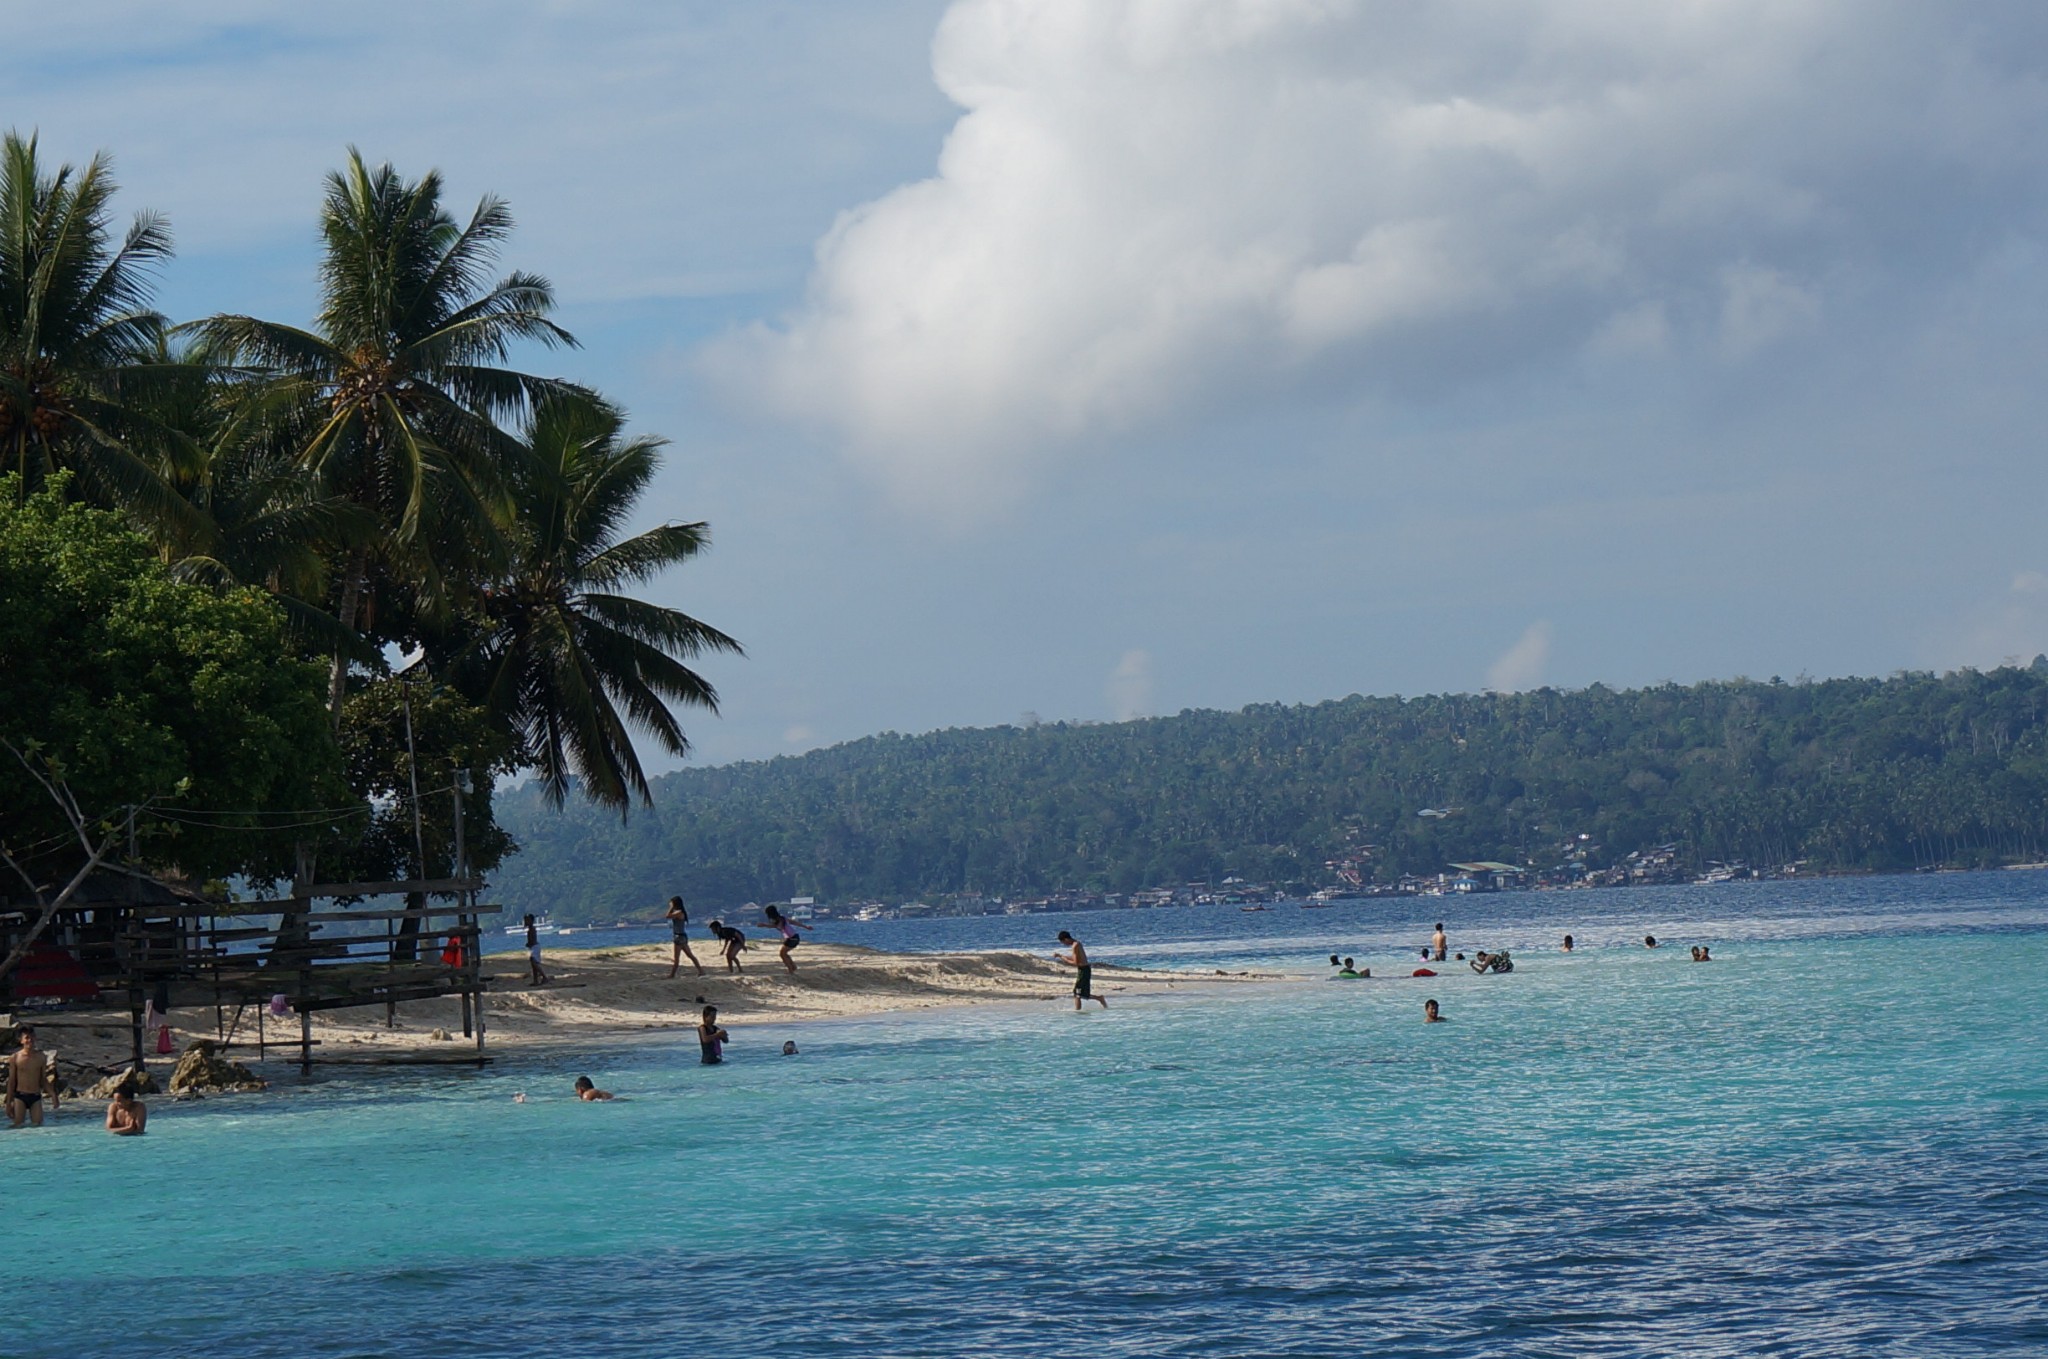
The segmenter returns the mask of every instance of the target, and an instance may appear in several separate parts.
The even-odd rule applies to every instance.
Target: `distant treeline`
[[[1310,706],[1263,705],[1112,724],[1053,724],[872,737],[800,756],[675,773],[654,782],[654,804],[627,820],[576,801],[557,814],[531,788],[501,798],[499,817],[525,848],[495,875],[506,904],[571,920],[644,917],[676,889],[705,907],[797,896],[898,901],[955,892],[1034,896],[1063,889],[1121,890],[1228,876],[1307,886],[1332,880],[1327,862],[1349,858],[1382,881],[1474,858],[1552,866],[1573,846],[1589,848],[1593,868],[1654,845],[1677,843],[1682,860],[1880,870],[2038,859],[2048,841],[2048,660],[2027,668],[1790,683],[1740,680],[1687,686],[1339,700]]]

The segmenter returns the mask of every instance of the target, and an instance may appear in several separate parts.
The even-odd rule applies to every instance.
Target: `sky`
[[[158,298],[176,320],[223,310],[309,320],[321,180],[353,147],[412,176],[438,167],[458,211],[496,193],[519,221],[503,264],[549,276],[578,351],[520,355],[522,365],[593,383],[672,445],[643,521],[707,520],[714,549],[648,592],[739,637],[748,656],[707,661],[723,711],[688,719],[697,762],[769,757],[875,733],[1381,694],[1950,669],[2048,652],[2048,380],[2048,9],[2033,0],[1522,0],[748,0],[460,0],[287,7],[262,0],[109,1],[12,15],[0,118],[64,161],[111,153],[126,210],[166,213],[180,248]]]

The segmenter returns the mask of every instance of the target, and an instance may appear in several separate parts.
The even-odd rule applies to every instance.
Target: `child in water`
[[[717,1024],[717,1007],[706,1004],[701,1013],[701,1020],[697,1028],[701,1052],[700,1063],[705,1065],[722,1064],[722,1045],[729,1040],[729,1033]]]

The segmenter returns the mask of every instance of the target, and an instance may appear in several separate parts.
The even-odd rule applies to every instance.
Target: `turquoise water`
[[[2048,1351],[2048,1029],[2039,992],[2048,968],[2048,880],[2013,874],[1688,893],[1609,893],[1457,903],[1456,942],[1517,946],[1514,975],[1252,987],[1073,1011],[1040,1005],[741,1032],[726,1067],[700,1069],[693,1044],[505,1064],[482,1074],[323,1076],[304,1087],[184,1109],[158,1100],[147,1139],[113,1140],[74,1117],[39,1134],[0,1134],[11,1252],[41,1307],[0,1340],[4,1355],[1014,1354],[1205,1355],[1967,1355]],[[1366,916],[1228,920],[1086,918],[1103,951],[1181,961],[1313,965],[1329,941],[1386,970],[1415,931]],[[564,1093],[584,1070],[629,1100],[581,1106]],[[1566,912],[1596,946],[1566,958],[1545,947]],[[1450,1023],[1420,1024],[1424,997],[1441,999]],[[1684,944],[1712,942],[1716,962],[1691,965]],[[1648,927],[1677,947],[1625,947]]]

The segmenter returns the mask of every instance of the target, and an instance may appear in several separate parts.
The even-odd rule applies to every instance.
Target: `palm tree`
[[[373,563],[434,610],[448,599],[436,542],[488,552],[509,520],[505,464],[519,449],[501,427],[550,397],[580,389],[503,368],[517,342],[574,346],[575,338],[548,319],[554,304],[551,284],[538,275],[516,271],[491,284],[499,247],[514,225],[504,203],[486,196],[464,226],[442,207],[438,172],[408,183],[387,164],[371,171],[352,147],[345,170],[329,175],[322,216],[321,308],[313,331],[236,315],[218,315],[195,325],[206,346],[244,365],[247,376],[292,398],[293,419],[281,432],[322,487],[377,512],[389,531],[380,555],[359,548],[347,554],[338,575],[336,617],[349,629],[362,626]],[[347,664],[337,651],[330,698],[338,722]]]
[[[23,495],[52,473],[71,470],[88,496],[138,512],[145,518],[176,511],[176,504],[129,442],[145,422],[133,401],[143,377],[135,368],[155,350],[166,320],[151,308],[151,271],[171,256],[167,224],[157,213],[138,213],[118,245],[113,244],[111,202],[117,190],[106,155],[97,155],[82,172],[67,164],[47,173],[39,159],[37,139],[10,132],[0,139],[0,460],[0,467],[20,473]]]
[[[344,650],[360,660],[375,661],[377,652],[325,610],[332,565],[354,550],[372,548],[382,540],[383,524],[371,510],[326,489],[297,463],[292,449],[278,437],[278,392],[234,381],[201,350],[164,348],[154,361],[170,370],[167,380],[149,384],[143,406],[160,427],[180,431],[180,440],[156,450],[155,472],[191,512],[147,526],[163,561],[181,576],[222,589],[249,585],[266,590],[282,604],[296,633],[318,651]]]
[[[483,629],[455,658],[452,671],[519,740],[551,803],[560,806],[573,777],[594,801],[624,811],[632,794],[649,799],[647,780],[631,740],[632,726],[651,732],[665,751],[680,758],[690,745],[669,704],[717,710],[714,686],[682,662],[706,652],[742,653],[736,640],[686,614],[619,593],[693,557],[709,544],[706,524],[669,523],[623,540],[618,536],[660,465],[663,440],[649,436],[625,438],[621,411],[592,397],[566,397],[542,402],[526,427],[525,456],[515,464],[511,488],[518,510],[507,569],[483,591],[477,606]]]

